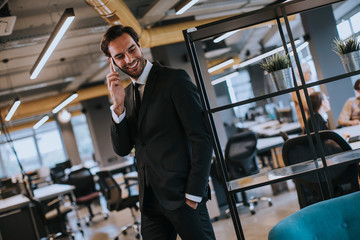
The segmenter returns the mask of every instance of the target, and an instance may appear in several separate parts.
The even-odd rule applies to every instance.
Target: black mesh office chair
[[[53,239],[64,239],[64,237],[70,237],[71,239],[75,239],[75,233],[73,229],[69,226],[67,218],[67,214],[73,210],[71,206],[60,205],[60,199],[56,198],[50,201],[45,204],[41,203],[34,198],[27,195],[33,206],[35,210],[36,215],[40,221],[36,223],[42,223],[37,227],[40,229],[45,228],[45,233],[46,239],[52,240]],[[75,231],[80,231],[83,237],[84,236],[83,229],[78,229]]]
[[[88,226],[94,216],[91,206],[92,203],[99,200],[101,193],[100,191],[96,190],[96,187],[93,175],[88,168],[82,168],[71,172],[68,177],[68,184],[75,186],[74,194],[76,198],[75,202],[78,205],[84,205],[88,208],[89,214],[88,218],[86,219],[86,223]],[[102,214],[105,220],[108,218],[108,215],[101,212],[96,213],[98,214]]]
[[[335,197],[347,194],[359,190],[358,177],[358,162],[344,166],[333,167],[329,169],[329,177],[331,180]],[[320,185],[316,173],[311,173],[295,178],[294,180],[298,196],[299,206],[302,208],[317,202],[322,201]],[[302,135],[297,137],[291,138],[284,143],[282,151],[283,159],[286,166],[292,165],[313,159],[312,152],[307,139],[307,135]],[[351,147],[338,133],[328,130],[319,131],[322,146],[324,147],[324,152],[326,156],[346,151],[351,150]],[[320,157],[320,155],[314,132],[311,135],[317,153],[317,157]],[[330,197],[327,187],[323,189],[325,200]],[[325,179],[320,176],[323,183],[325,187]]]
[[[128,197],[123,197],[122,190],[120,186],[113,177],[110,171],[101,171],[96,174],[99,176],[99,181],[103,194],[107,201],[107,206],[109,211],[120,211],[124,209],[129,208],[131,212],[133,219],[133,223],[122,227],[120,233],[113,240],[117,240],[121,234],[126,235],[128,229],[134,229],[136,233],[136,238],[140,238],[140,234],[139,232],[140,228],[140,224],[137,220],[135,215],[134,210],[138,210],[137,204],[139,200],[139,195],[130,195],[130,191]]]
[[[256,174],[260,172],[256,157],[257,155],[257,151],[256,147],[257,143],[257,139],[256,134],[252,131],[248,131],[244,132],[235,134],[229,138],[226,146],[225,153],[225,159],[229,173],[230,180],[248,176]],[[265,197],[252,197],[248,199],[244,190],[241,192],[242,198],[242,205],[248,205],[250,210],[251,214],[255,214],[254,205],[260,200],[264,200],[268,202],[269,206],[272,206],[271,198]]]

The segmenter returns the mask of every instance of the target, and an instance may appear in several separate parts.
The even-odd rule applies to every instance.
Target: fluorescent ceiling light
[[[279,48],[274,49],[270,51],[260,55],[248,60],[241,63],[237,65],[234,65],[233,68],[241,68],[257,62],[262,60],[263,59],[268,57],[279,52],[284,51],[284,49],[283,47],[279,47]],[[301,41],[299,40],[294,41],[295,45],[299,44]],[[290,43],[286,46],[290,47],[291,46]]]
[[[230,79],[239,75],[239,72],[235,72],[231,73],[227,75],[224,76],[212,81],[211,82],[212,85],[215,85],[222,82],[228,80],[226,79]]]
[[[21,102],[19,99],[15,99],[15,100],[6,117],[5,118],[6,121],[10,121],[15,112],[19,106]]]
[[[65,33],[75,17],[73,8],[67,8],[64,12],[55,28],[45,46],[32,69],[31,68],[30,75],[31,73],[30,79],[35,79],[38,75],[54,50]]]
[[[35,131],[37,129],[45,123],[49,118],[49,116],[47,115],[45,116],[34,125],[33,128]]]
[[[73,93],[71,96],[66,99],[56,107],[52,110],[52,114],[53,112],[54,114],[58,112],[72,101],[79,96],[78,95],[77,93]]]
[[[180,1],[179,5],[178,5],[175,7],[176,15],[180,15],[182,14],[190,8],[200,0],[186,0],[181,2]]]
[[[229,37],[239,31],[241,30],[233,30],[235,31],[231,31],[224,34],[218,37],[213,40],[214,43],[217,43]]]
[[[231,59],[227,60],[210,68],[208,70],[209,73],[211,73],[222,68],[235,62],[235,60],[234,59]]]

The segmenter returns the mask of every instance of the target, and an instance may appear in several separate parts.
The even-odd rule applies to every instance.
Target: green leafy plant
[[[289,58],[287,54],[277,53],[265,59],[260,64],[261,68],[262,68],[269,73],[279,70],[285,69],[290,67],[291,65],[290,59]]]
[[[358,41],[356,36],[352,36],[344,40],[336,39],[334,41],[334,47],[333,51],[339,55],[339,56],[352,52],[360,50],[360,45]]]

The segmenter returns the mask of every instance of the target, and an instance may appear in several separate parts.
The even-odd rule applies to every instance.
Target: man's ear
[[[111,63],[111,57],[107,57],[108,62]]]

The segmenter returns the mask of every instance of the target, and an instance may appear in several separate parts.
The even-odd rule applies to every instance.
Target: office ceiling
[[[0,101],[1,115],[5,115],[15,98],[19,96],[23,103],[36,101],[41,104],[41,99],[52,101],[54,96],[62,96],[92,86],[98,86],[103,89],[108,66],[106,59],[99,49],[99,42],[103,33],[109,26],[109,17],[107,22],[89,5],[98,5],[102,0],[0,0],[0,18],[9,16],[17,16],[11,35],[0,35]],[[195,25],[202,25],[201,21],[234,15],[258,9],[278,1],[276,0],[199,0],[197,4],[182,15],[175,15],[174,6],[180,2],[179,0],[108,0],[102,2],[114,2],[123,4],[131,10],[119,20],[126,22],[130,21],[135,22],[130,18],[135,17],[137,24],[145,30],[149,30],[169,26],[174,29],[179,28],[180,23],[195,21]],[[274,28],[269,24],[254,30],[244,31],[227,39],[222,50],[208,52],[206,56],[211,60],[218,58],[219,54],[226,55],[236,55],[241,59],[246,56],[258,54],[261,50],[280,42]],[[74,8],[76,18],[37,78],[30,81],[30,71],[64,10],[70,7]],[[26,114],[20,113],[26,109],[20,107],[13,119],[33,117],[42,111],[32,112],[28,110]],[[144,55],[152,60],[149,48],[144,48]],[[295,18],[291,22],[296,28],[300,21]],[[50,111],[44,107],[43,114]],[[56,106],[59,102],[54,102],[52,106]],[[170,39],[167,43],[172,43]],[[84,95],[82,99],[87,99]]]

